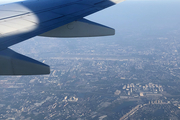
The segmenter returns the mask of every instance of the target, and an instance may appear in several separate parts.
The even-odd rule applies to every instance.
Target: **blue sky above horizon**
[[[153,23],[153,19],[156,23],[157,22],[160,20],[161,20],[167,23],[175,23],[180,24],[180,9],[179,4],[176,3],[179,2],[180,2],[180,0],[173,0],[169,1],[163,0],[127,0],[123,2],[106,9],[103,10],[89,16],[87,18],[91,20],[94,20],[101,23],[108,24],[114,27],[117,27],[117,23],[123,25],[122,23],[123,21],[126,25],[128,21],[132,23],[134,19],[134,23],[143,22],[147,22]],[[135,1],[139,1],[140,2],[135,2]]]

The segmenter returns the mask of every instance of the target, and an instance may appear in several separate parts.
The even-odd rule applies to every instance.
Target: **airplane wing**
[[[29,0],[27,1],[23,1],[4,5],[0,5],[0,75],[28,75],[43,74],[47,74],[51,72],[49,66],[27,57],[17,53],[9,49],[10,46],[36,36],[57,37],[88,37],[99,36],[114,35],[115,32],[114,29],[90,21],[83,18],[86,16],[121,2],[125,0]]]

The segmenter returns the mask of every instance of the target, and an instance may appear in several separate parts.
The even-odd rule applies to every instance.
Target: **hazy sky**
[[[135,26],[139,24],[146,24],[148,27],[147,23],[148,24],[153,27],[154,23],[156,26],[157,24],[167,26],[167,25],[171,26],[172,24],[175,25],[180,24],[180,8],[179,6],[180,0],[173,0],[169,1],[161,0],[127,0],[123,2],[111,7],[91,15],[87,17],[88,19],[93,20],[99,22],[103,24],[109,25],[117,29],[119,29],[121,26],[126,27],[124,26],[130,27]],[[178,26],[173,26],[176,27]],[[177,3],[178,1],[178,5]]]

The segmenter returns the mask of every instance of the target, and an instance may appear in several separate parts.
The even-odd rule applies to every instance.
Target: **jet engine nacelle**
[[[109,27],[93,22],[85,19],[80,19],[82,20],[72,22],[70,23],[57,28],[42,34],[39,36],[50,37],[69,37],[67,38],[74,37],[89,37],[106,36],[113,35],[115,34],[115,30]]]

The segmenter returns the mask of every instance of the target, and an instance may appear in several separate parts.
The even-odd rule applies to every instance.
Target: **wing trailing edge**
[[[42,34],[39,36],[50,37],[88,37],[105,36],[113,35],[115,34],[115,30],[109,27],[93,22],[85,19],[80,19],[82,20],[72,22],[70,23],[57,28]]]
[[[0,51],[0,75],[32,75],[49,74],[50,72],[50,68],[49,66],[37,61],[25,56],[15,52],[13,50],[9,49],[4,49],[6,50]]]

